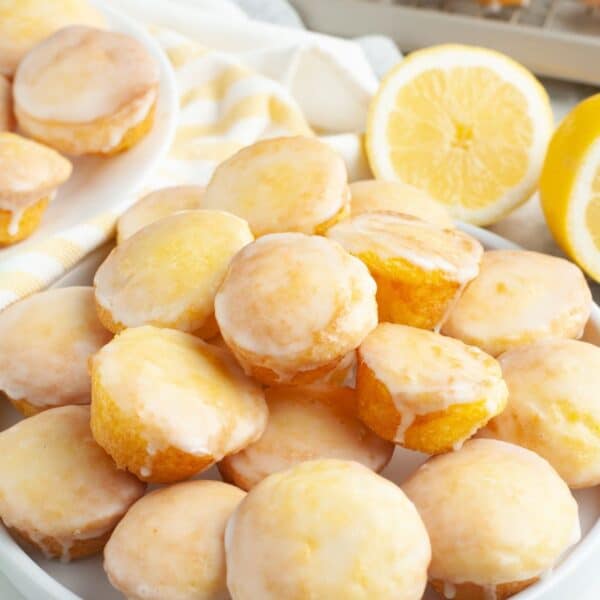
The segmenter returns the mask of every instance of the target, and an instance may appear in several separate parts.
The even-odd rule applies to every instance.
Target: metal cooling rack
[[[391,36],[404,51],[435,44],[452,42],[486,46],[507,53],[540,75],[600,85],[600,9],[587,6],[579,0],[530,0],[529,6],[512,8],[506,7],[498,8],[481,6],[476,0],[291,0],[311,29],[342,36],[354,36],[378,33]]]

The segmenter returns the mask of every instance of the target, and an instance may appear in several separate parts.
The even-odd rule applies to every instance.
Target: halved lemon
[[[421,188],[448,208],[455,218],[482,225],[493,223],[528,199],[536,186],[553,126],[553,117],[546,91],[532,74],[513,60],[499,53],[481,48],[457,45],[442,45],[414,52],[390,72],[383,82],[370,107],[367,129],[367,150],[370,164],[377,178],[396,180]]]
[[[540,182],[540,197],[547,223],[555,239],[570,257],[596,281],[600,281],[600,93],[580,103],[563,121],[552,138],[545,161]]]

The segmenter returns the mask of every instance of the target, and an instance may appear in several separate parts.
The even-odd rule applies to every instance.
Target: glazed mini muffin
[[[255,237],[270,233],[294,231],[309,234],[318,233],[349,212],[349,196],[345,165],[341,157],[323,143],[314,138],[300,137],[267,139],[244,148],[232,157],[220,164],[207,187],[203,202],[204,207],[224,210],[238,215],[248,221]]]
[[[592,301],[590,290],[580,269],[569,261],[539,253],[519,250],[496,250],[484,253],[479,276],[467,286],[464,293],[452,310],[442,329],[443,333],[477,346],[495,356],[509,349],[541,339],[552,338],[577,338],[581,336],[590,314]]]
[[[489,423],[485,433],[495,438],[527,447],[547,459],[569,485],[573,488],[590,487],[600,484],[600,404],[597,399],[600,386],[600,347],[580,341],[556,339],[539,341],[513,349],[501,355],[499,359],[509,391],[509,401],[506,410]]]
[[[350,351],[354,350],[377,324],[376,287],[365,266],[336,243],[319,236],[309,236],[297,233],[284,233],[265,236],[247,246],[232,259],[229,271],[216,297],[215,314],[222,336],[246,372],[265,384],[286,383],[309,383],[319,380],[337,368]]]
[[[11,77],[25,54],[35,45],[59,29],[67,26],[76,24],[102,27],[106,24],[104,17],[86,0],[54,0],[50,2],[46,0],[0,0],[0,74]]]
[[[477,275],[483,249],[477,240],[457,230],[441,228],[413,217],[392,212],[369,212],[352,217],[337,224],[327,231],[327,237],[338,242],[348,251],[362,260],[368,267],[377,284],[377,297],[380,321],[386,321],[430,329],[438,328],[465,285]]]
[[[355,462],[334,460],[308,461],[285,471],[269,476],[250,491],[229,520],[225,537],[228,588],[233,600],[275,600],[303,598],[336,599],[420,600],[424,592],[431,553],[430,544],[422,521],[413,505],[396,485]]]
[[[494,440],[471,440],[460,451],[431,458],[404,484],[403,489],[416,506],[426,525],[431,541],[433,555],[429,575],[434,587],[446,597],[456,600],[486,600],[490,598],[504,600],[530,585],[554,567],[565,551],[580,539],[580,530],[577,503],[564,482],[546,461],[532,452],[514,445]]]
[[[151,192],[143,197],[120,217],[117,224],[117,241],[120,243],[148,225],[165,217],[181,211],[201,208],[201,202],[204,192],[204,187],[195,185],[183,185],[164,188]]]
[[[11,85],[9,81],[0,74],[0,132],[12,129],[14,124],[13,120],[12,101],[12,96]]]
[[[108,455],[94,442],[90,429],[90,409],[85,406],[69,406],[51,409],[18,423],[0,434],[0,519],[17,540],[44,553],[46,557],[59,558],[66,561],[94,554],[104,546],[112,530],[133,503],[143,495],[146,486],[134,477],[118,469]]]
[[[448,212],[441,203],[436,202],[426,192],[410,185],[397,181],[373,180],[365,180],[352,183],[349,187],[351,196],[351,215],[354,216],[368,212],[376,212],[389,211],[401,213],[416,217],[444,228],[453,228],[453,222]]]
[[[398,324],[382,323],[362,343],[358,352],[357,388],[360,418],[381,437],[411,449],[433,454],[458,448],[480,428],[505,408],[508,394],[499,363],[476,347],[468,346],[459,341],[431,332]]]
[[[104,567],[111,583],[130,600],[224,600],[229,598],[226,586],[224,534],[227,520],[246,494],[234,486],[215,481],[190,481],[152,492],[137,502],[115,529],[104,550]]]
[[[183,480],[205,469],[228,454],[235,453],[256,440],[265,429],[268,413],[262,388],[245,376],[228,352],[203,342],[194,336],[177,331],[148,326],[125,330],[93,357],[91,364],[92,388],[92,408],[91,425],[95,439],[112,457],[120,468],[127,469],[144,481],[166,483]]]
[[[0,247],[17,242],[29,236],[38,226],[49,201],[58,187],[68,179],[72,170],[71,164],[54,150],[15,134],[7,132],[0,132]]]
[[[18,66],[14,81],[15,113],[20,127],[26,134],[63,152],[74,155],[93,154],[110,155],[131,148],[151,129],[158,92],[159,70],[154,59],[140,42],[127,35],[81,26],[72,26],[60,30],[30,50]]]
[[[90,404],[90,379],[87,365],[89,357],[110,341],[112,335],[99,323],[94,306],[93,289],[89,287],[67,287],[34,294],[8,307],[0,313],[0,389],[22,413],[28,416],[49,408],[71,404]]]
[[[356,461],[377,472],[381,471],[392,457],[394,445],[381,439],[369,431],[357,418],[357,401],[355,391],[349,388],[315,384],[303,386],[269,388],[265,392],[269,413],[267,427],[260,439],[240,452],[225,458],[218,466],[224,479],[248,491],[270,474],[281,471],[307,460],[331,458]]]
[[[377,301],[379,308],[379,320],[431,329],[439,327],[466,284],[477,275],[483,251],[481,244],[469,235],[453,229],[446,229],[410,216],[388,211],[362,213],[340,222],[327,231],[327,237],[338,242],[349,252],[362,260],[368,267],[377,284]]]
[[[118,332],[124,328],[150,324],[160,327],[169,327],[196,334],[207,339],[218,333],[213,315],[215,295],[224,278],[231,258],[253,238],[247,223],[234,215],[219,211],[196,210],[177,213],[153,223],[126,240],[115,249],[97,271],[94,280],[97,307],[101,322],[111,331]]]

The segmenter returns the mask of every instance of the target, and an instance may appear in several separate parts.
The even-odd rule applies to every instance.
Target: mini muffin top
[[[32,405],[40,407],[52,405],[90,403],[90,381],[87,365],[88,358],[111,340],[112,335],[102,327],[95,312],[93,291],[92,287],[68,287],[49,290],[32,295],[0,312],[0,390],[5,392],[13,400],[25,400]]]
[[[261,387],[246,376],[228,352],[203,342],[194,336],[177,331],[147,326],[125,330],[92,358],[92,377],[135,427],[139,427],[152,453],[171,446],[193,455],[213,457],[217,460],[256,439],[264,430],[268,413]]]
[[[359,363],[364,363],[373,373],[376,379],[384,385],[403,417],[401,426],[404,431],[411,425],[411,416],[442,411],[454,404],[484,401],[489,404],[489,412],[494,415],[498,406],[506,401],[507,393],[498,361],[477,348],[448,337],[429,331],[397,324],[381,323],[363,342],[359,349]]]
[[[568,339],[542,340],[512,349],[501,355],[499,359],[510,394],[507,409],[487,425],[491,436],[529,448],[547,459],[571,487],[584,487],[600,484],[600,404],[597,399],[600,386],[600,348],[592,344]]]
[[[65,545],[63,556],[68,559],[68,541],[98,535],[112,528],[132,503],[143,494],[145,486],[133,476],[117,468],[112,460],[94,441],[90,428],[90,409],[83,406],[70,406],[51,409],[24,420],[0,433],[0,516],[6,525],[33,534],[40,532],[40,539],[35,541],[43,546],[45,536],[51,536]]]
[[[425,192],[411,185],[397,181],[373,180],[355,181],[349,186],[351,197],[351,215],[355,216],[367,212],[374,212],[391,211],[410,215],[446,228],[453,228],[453,222],[444,205],[435,201]]]
[[[394,445],[380,438],[368,430],[357,417],[357,403],[355,390],[343,387],[312,384],[314,385],[270,387],[265,392],[269,413],[267,427],[261,438],[238,453],[224,459],[226,473],[234,474],[233,481],[247,490],[269,475],[295,465],[303,461],[324,458],[335,458],[356,461],[376,471],[382,470],[392,456]]]
[[[1,0],[0,5],[0,73],[10,77],[14,72],[22,58],[28,50],[59,29],[67,26],[76,24],[102,27],[106,24],[104,17],[86,0],[54,0],[50,2],[46,0]]]
[[[150,105],[155,99],[159,76],[158,66],[154,59],[139,41],[127,35],[83,26],[72,26],[61,29],[32,49],[19,64],[14,81],[14,97],[17,108],[37,119],[73,123],[86,123],[112,115],[136,101]]]
[[[158,189],[144,196],[123,214],[118,221],[118,242],[120,243],[148,225],[165,217],[180,211],[201,208],[201,201],[204,194],[204,187],[196,185],[182,185]]]
[[[377,322],[376,285],[363,263],[349,254],[338,244],[320,236],[309,236],[298,233],[284,233],[265,236],[248,245],[233,258],[227,276],[217,295],[215,302],[215,314],[224,339],[231,346],[266,358],[265,366],[277,371],[278,367],[307,369],[337,358],[356,348]]]
[[[248,221],[255,236],[280,232],[292,231],[310,234],[318,232],[319,227],[334,217],[347,206],[349,198],[346,169],[342,158],[326,145],[316,139],[304,137],[291,137],[265,140],[244,148],[217,168],[207,188],[203,203],[205,207],[225,210],[241,216]]]
[[[235,600],[275,600],[298,597],[298,589],[308,598],[399,598],[414,600],[421,598],[425,588],[431,551],[426,531],[416,509],[397,485],[379,476],[357,462],[328,459],[304,462],[297,466],[266,478],[248,493],[228,523],[225,537],[228,588]]]
[[[592,296],[584,276],[579,268],[567,260],[538,253],[520,250],[497,250],[484,253],[479,275],[467,287],[462,296],[452,310],[442,329],[444,333],[479,346],[494,356],[510,348],[542,338],[564,337],[580,337],[591,311]]]
[[[478,241],[465,233],[452,229],[444,229],[411,216],[388,211],[363,213],[340,222],[327,230],[327,237],[337,241],[352,254],[359,255],[375,254],[379,258],[385,260],[403,259],[425,270],[444,272],[447,278],[460,282],[468,281],[477,275],[483,249]]]
[[[226,273],[231,258],[253,238],[246,222],[232,214],[210,210],[196,210],[177,213],[153,223],[126,240],[115,249],[97,271],[94,281],[97,302],[120,328],[149,324],[172,327],[186,331],[196,332],[214,312],[214,296]]]
[[[416,506],[425,523],[431,540],[433,555],[429,573],[431,578],[457,584],[465,582],[486,586],[525,580],[537,577],[554,566],[565,550],[577,542],[580,536],[577,502],[564,482],[545,460],[529,450],[499,441],[478,439],[467,442],[461,450],[437,456],[429,460],[404,484],[403,489]]]
[[[25,206],[51,193],[70,176],[72,169],[71,163],[55,151],[43,145],[13,133],[5,132],[0,132],[0,209],[13,210],[20,210]]]
[[[129,598],[152,600],[176,599],[181,600],[224,600],[229,597],[226,587],[224,533],[227,520],[245,495],[243,491],[233,486],[218,481],[189,481],[152,492],[136,503],[118,525],[104,550],[104,566],[111,582]]]

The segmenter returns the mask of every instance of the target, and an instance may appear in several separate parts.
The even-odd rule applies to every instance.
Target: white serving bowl
[[[122,596],[110,586],[102,568],[102,560],[99,556],[67,564],[47,560],[39,555],[29,557],[0,526],[0,568],[27,600],[122,600]],[[513,600],[583,600],[591,582],[597,579],[597,564],[596,553],[600,554],[600,487],[575,492],[579,507],[583,537],[580,543],[572,549],[551,575],[515,596]],[[404,481],[425,459],[424,455],[397,448],[391,462],[382,474],[397,483]],[[90,256],[56,285],[90,285],[96,269],[110,249],[106,246]],[[489,249],[501,249],[518,248],[515,244],[485,230],[470,225],[461,225],[462,229],[478,239]],[[591,318],[584,339],[600,345],[600,309],[594,304]],[[7,401],[0,405],[0,431],[19,419],[19,415]],[[219,479],[219,474],[215,467],[203,474],[202,478]],[[423,600],[440,600],[440,596],[429,590]]]

